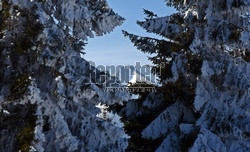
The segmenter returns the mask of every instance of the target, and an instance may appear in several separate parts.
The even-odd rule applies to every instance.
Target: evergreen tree
[[[116,107],[116,110],[120,112],[126,125],[125,128],[130,137],[128,151],[166,151],[170,152],[187,151],[192,151],[196,152],[201,151],[250,151],[250,115],[249,111],[250,107],[250,62],[250,15],[249,17],[250,4],[250,0],[168,0],[166,5],[176,7],[177,13],[164,17],[160,17],[149,11],[144,11],[147,16],[146,20],[137,23],[148,32],[162,36],[162,39],[156,39],[148,37],[141,37],[124,31],[124,35],[128,37],[137,48],[143,52],[157,55],[148,58],[153,62],[155,73],[159,75],[159,82],[163,85],[154,93],[141,93],[138,100],[129,101],[124,107]]]
[[[127,146],[127,137],[122,128],[111,122],[101,119],[96,116],[101,111],[95,106],[100,102],[107,105],[116,103],[120,103],[128,98],[128,95],[124,93],[106,93],[103,86],[95,83],[103,83],[102,74],[93,67],[91,69],[89,63],[80,56],[84,53],[83,49],[88,37],[99,36],[111,32],[114,28],[122,23],[124,19],[115,13],[108,6],[106,0],[0,0],[0,151],[8,152],[17,151],[65,151],[69,152],[76,151],[123,151]],[[107,74],[107,84],[114,79]],[[97,77],[90,77],[93,73]]]

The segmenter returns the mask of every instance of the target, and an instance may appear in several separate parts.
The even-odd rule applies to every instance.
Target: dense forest
[[[152,55],[148,58],[153,64],[152,73],[158,76],[158,83],[140,82],[129,83],[124,91],[107,91],[107,86],[117,88],[125,86],[118,82],[118,78],[91,65],[83,56],[88,39],[108,34],[126,20],[111,9],[106,0],[0,0],[0,152],[36,152],[100,152],[149,152],[153,151],[162,152],[208,152],[212,151],[221,152],[250,152],[250,33],[250,0],[165,0],[166,7],[172,7],[176,9],[176,13],[166,16],[160,16],[149,10],[144,10],[145,20],[136,22],[145,31],[159,36],[160,38],[145,37],[130,33],[130,31],[121,31],[139,51]],[[130,91],[134,87],[146,88],[155,87],[155,91]],[[137,98],[132,97],[137,94]]]

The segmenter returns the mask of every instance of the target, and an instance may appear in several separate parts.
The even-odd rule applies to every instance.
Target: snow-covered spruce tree
[[[103,85],[95,85],[96,81],[101,84],[105,81],[101,76],[101,72],[95,72],[95,67],[89,68],[90,64],[85,60],[81,56],[84,45],[88,37],[99,36],[110,32],[114,28],[122,23],[123,19],[112,11],[107,5],[106,0],[0,0],[0,114],[0,151],[8,152],[17,151],[56,151],[65,151],[69,152],[76,151],[123,151],[127,146],[127,137],[122,128],[108,121],[105,121],[95,116],[101,111],[95,105],[99,103],[108,104],[120,103],[128,98],[128,94],[118,93],[105,93]],[[108,74],[106,84],[114,80]],[[90,77],[91,74],[97,77]]]
[[[177,13],[164,17],[159,17],[152,12],[145,10],[147,17],[145,21],[137,23],[148,32],[157,34],[163,37],[161,40],[147,37],[141,37],[124,31],[125,36],[129,37],[136,47],[143,52],[156,54],[156,56],[148,58],[153,62],[156,73],[159,77],[162,86],[157,88],[157,93],[141,94],[139,99],[128,102],[124,108],[119,107],[120,114],[122,114],[126,123],[125,128],[127,132],[131,137],[129,144],[128,151],[166,151],[170,152],[187,151],[192,151],[196,152],[203,151],[250,151],[250,62],[250,0],[168,0],[166,5],[176,7]]]

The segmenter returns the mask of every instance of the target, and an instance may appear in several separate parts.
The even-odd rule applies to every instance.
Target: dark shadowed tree
[[[125,124],[125,128],[130,137],[128,151],[166,151],[170,152],[189,151],[228,151],[232,152],[237,151],[250,151],[250,131],[250,92],[250,49],[250,15],[249,17],[250,4],[250,0],[167,0],[167,6],[172,6],[177,9],[177,13],[163,17],[158,17],[153,12],[145,11],[147,17],[146,20],[137,23],[148,32],[162,36],[162,39],[156,39],[148,37],[141,37],[124,31],[124,35],[129,38],[136,47],[143,52],[151,54],[155,56],[149,58],[153,63],[155,73],[159,75],[159,83],[163,85],[157,88],[156,93],[141,93],[138,100],[129,101],[124,107],[120,107],[116,109],[123,117]]]

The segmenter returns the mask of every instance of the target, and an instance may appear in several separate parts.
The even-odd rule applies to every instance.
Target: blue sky
[[[154,12],[159,16],[164,16],[172,14],[175,10],[172,8],[166,7],[164,0],[107,0],[110,7],[117,13],[126,19],[122,26],[118,27],[111,33],[101,37],[96,37],[92,39],[89,39],[87,46],[85,48],[86,55],[84,55],[84,58],[89,61],[94,61],[98,65],[102,64],[103,65],[134,65],[137,60],[143,64],[151,64],[147,59],[147,55],[141,52],[135,48],[128,38],[124,37],[121,30],[125,30],[131,33],[143,36],[149,36],[159,38],[159,37],[153,34],[147,33],[135,23],[138,20],[143,21],[145,16],[143,13],[143,9],[147,9]]]

